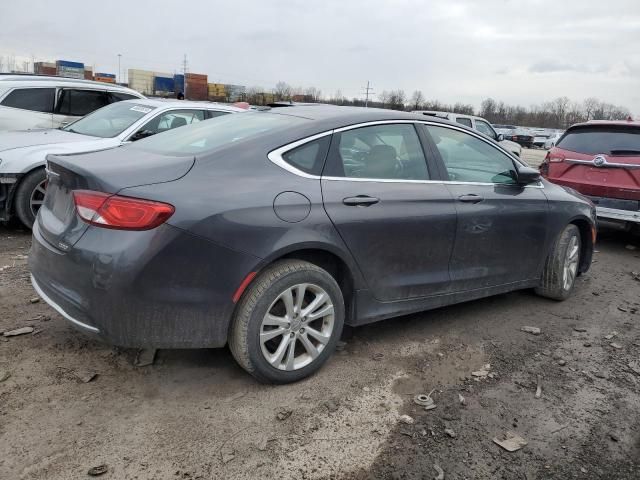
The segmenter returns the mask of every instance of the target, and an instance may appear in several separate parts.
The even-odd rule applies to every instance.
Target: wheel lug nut
[[[300,333],[304,333],[305,329],[303,328],[301,328],[300,331]]]
[[[290,337],[294,337],[295,333],[293,332],[291,332],[290,335]]]

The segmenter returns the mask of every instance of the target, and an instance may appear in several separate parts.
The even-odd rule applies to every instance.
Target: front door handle
[[[475,204],[483,201],[485,199],[481,196],[476,194],[465,194],[467,195],[462,195],[458,197],[458,200],[465,203],[471,203]]]
[[[343,199],[343,204],[349,206],[369,206],[378,203],[380,199],[364,195],[360,195],[362,196],[348,197]]]

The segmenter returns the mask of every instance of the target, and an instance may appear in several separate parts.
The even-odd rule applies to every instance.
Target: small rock
[[[457,434],[456,433],[453,429],[449,428],[445,428],[444,431],[445,434],[452,438],[456,438]]]
[[[613,332],[609,334],[604,337],[607,340],[609,340],[617,336],[618,334],[618,332],[614,332],[616,331]]]
[[[599,371],[594,371],[593,374],[595,377],[603,379],[606,379],[606,375],[603,372]]]
[[[582,333],[587,332],[587,329],[583,327],[574,327],[573,329],[574,331]]]
[[[155,358],[157,350],[155,349],[148,349],[140,349],[138,350],[134,364],[135,367],[143,367],[153,365]]]
[[[433,465],[434,470],[436,470],[437,474],[438,475],[434,477],[434,480],[444,480],[444,478],[445,478],[443,469],[438,465],[436,464]]]
[[[336,350],[339,351],[343,351],[345,348],[347,344],[347,342],[342,341],[338,341],[336,344]]]
[[[462,394],[458,393],[458,400],[460,405],[465,406],[466,406],[466,400],[464,396]]]
[[[326,407],[329,412],[334,412],[338,410],[339,406],[339,401],[333,398],[328,400],[324,403],[325,409]]]
[[[613,343],[610,343],[610,346],[616,349],[622,349],[623,347],[623,346],[615,342],[611,342]]]
[[[108,466],[105,464],[103,464],[98,466],[90,468],[87,473],[91,476],[99,476],[105,474],[108,470]]]
[[[559,360],[558,361],[558,365],[563,366],[565,366],[567,362],[565,361],[567,360],[561,359]]]
[[[540,335],[541,333],[541,329],[537,327],[527,326],[522,326],[520,330],[524,332],[529,333],[533,335]]]
[[[490,368],[490,364],[485,364],[480,370],[472,372],[471,373],[472,376],[477,378],[478,379],[485,378],[488,376]]]
[[[500,446],[507,451],[512,452],[519,450],[523,447],[527,445],[528,442],[523,438],[513,432],[509,431],[505,433],[505,434],[503,439],[493,438],[493,442]]]
[[[81,371],[77,372],[73,372],[78,379],[84,383],[88,383],[90,382],[98,376],[98,373],[93,371]]]
[[[409,425],[413,425],[415,422],[415,421],[411,416],[407,415],[402,415],[399,417],[399,421],[402,423]]]
[[[626,249],[632,251],[636,250],[638,248],[634,245],[629,244],[625,246]]]
[[[634,361],[633,361],[628,364],[629,368],[635,373],[639,375],[640,375],[640,361],[638,360]]]
[[[6,380],[11,376],[10,372],[2,370],[0,370],[0,383],[5,381]]]
[[[368,387],[363,387],[362,391],[363,389],[363,391],[368,393],[369,391],[370,393],[370,388]]]
[[[632,272],[631,271],[632,278],[637,281],[640,281],[640,272],[634,272],[636,271]]]
[[[36,297],[34,297],[30,299],[30,303],[33,304],[39,303],[40,302],[40,298]]]
[[[613,440],[615,442],[619,442],[619,438],[616,434],[612,433],[610,435],[611,440]]]
[[[590,347],[593,345],[589,342],[586,342],[582,345],[585,347]]]
[[[291,416],[293,412],[291,409],[286,408],[282,408],[276,413],[276,418],[281,421],[285,420]]]
[[[223,464],[225,464],[231,461],[235,458],[235,454],[234,453],[226,452],[222,454],[222,460]]]
[[[8,337],[21,335],[31,333],[34,331],[34,327],[23,327],[9,331],[4,332],[3,335],[4,337]]]
[[[587,473],[588,471],[586,468],[582,467],[580,469],[582,473]]]
[[[628,309],[627,308],[622,306],[618,306],[617,309],[620,311],[624,312],[628,312]]]
[[[380,352],[376,353],[375,352],[372,356],[372,359],[376,361],[380,361],[384,358],[384,354]]]

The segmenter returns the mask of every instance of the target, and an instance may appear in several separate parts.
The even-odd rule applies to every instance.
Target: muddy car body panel
[[[51,187],[34,228],[34,246],[29,259],[34,284],[56,305],[111,343],[129,346],[204,347],[224,345],[242,294],[258,274],[281,259],[300,259],[321,265],[336,278],[344,292],[347,325],[357,325],[498,293],[537,286],[548,250],[564,226],[573,221],[584,231],[581,271],[589,270],[595,210],[589,202],[559,186],[537,179],[518,184],[514,176],[532,173],[501,146],[475,131],[447,121],[397,112],[351,107],[296,107],[244,114],[242,124],[230,116],[153,137],[110,151],[74,156],[52,156],[48,159]],[[164,224],[150,230],[128,231],[91,225],[81,219],[73,199],[75,190],[104,192],[122,199],[144,199],[176,208]],[[454,181],[447,172],[448,164],[432,126],[477,142],[481,151],[511,165],[509,184]],[[395,165],[375,178],[366,177],[364,158],[383,158],[393,147]],[[132,159],[150,168],[131,169]],[[531,254],[529,242],[538,242]],[[522,260],[524,250],[530,258]]]

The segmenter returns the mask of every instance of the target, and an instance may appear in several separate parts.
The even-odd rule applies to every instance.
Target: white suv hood
[[[88,136],[55,129],[48,129],[44,130],[12,131],[0,133],[0,173],[25,173],[45,163],[46,154],[66,154],[87,152],[106,149],[120,145],[120,140],[116,138],[104,138]]]

